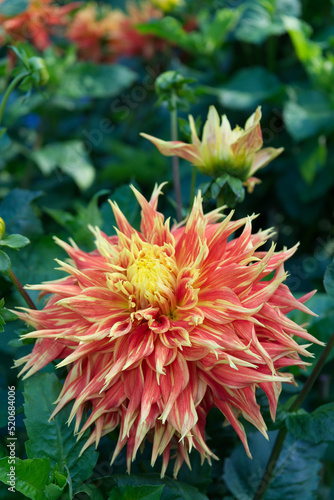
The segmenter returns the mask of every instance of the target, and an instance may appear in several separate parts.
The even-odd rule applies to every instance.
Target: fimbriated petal
[[[252,176],[258,170],[264,167],[283,152],[285,148],[264,148],[256,153],[250,170],[250,175]]]
[[[191,133],[192,144],[198,147],[200,146],[201,142],[198,137],[198,136],[194,119],[192,115],[190,115],[188,116]]]
[[[307,366],[300,356],[313,357],[308,349],[313,342],[321,343],[286,315],[296,309],[308,314],[313,314],[304,304],[313,294],[296,299],[285,284],[284,262],[296,251],[297,246],[277,253],[274,243],[267,251],[261,248],[273,233],[271,229],[252,233],[253,216],[234,221],[232,212],[219,223],[221,209],[204,215],[200,193],[196,198],[191,212],[185,223],[170,227],[156,207],[161,187],[156,186],[149,202],[133,188],[142,210],[141,231],[135,231],[115,204],[113,208],[118,226],[115,236],[109,237],[98,228],[91,228],[95,238],[96,249],[89,253],[80,250],[75,243],[56,242],[69,254],[70,261],[59,262],[66,278],[29,287],[47,298],[41,310],[21,308],[17,315],[34,329],[23,337],[38,339],[31,353],[15,363],[29,376],[56,359],[58,367],[67,367],[68,373],[51,418],[68,403],[72,403],[69,421],[75,419],[75,432],[79,438],[89,429],[93,430],[82,450],[93,444],[97,445],[102,437],[120,425],[120,432],[112,461],[126,444],[127,471],[146,438],[152,441],[152,464],[162,454],[162,476],[166,471],[171,451],[175,456],[174,475],[185,461],[190,466],[189,454],[193,448],[200,453],[202,462],[215,457],[205,442],[205,424],[208,413],[213,406],[220,409],[239,436],[249,454],[245,431],[239,420],[241,415],[266,436],[266,429],[256,398],[255,387],[260,387],[268,397],[271,415],[274,419],[282,382],[294,383],[293,375],[278,370],[291,366]],[[238,129],[231,131],[223,119],[224,141],[234,137],[238,148],[254,147],[259,138],[258,122],[261,116],[258,111],[247,124],[244,132]],[[205,130],[206,138],[217,138],[222,132],[217,114],[212,110]],[[297,338],[304,339],[308,344],[297,343]],[[193,140],[199,145],[193,130]]]
[[[156,138],[147,134],[141,133],[141,136],[151,141],[158,149],[164,156],[178,156],[196,165],[202,165],[201,154],[199,149],[196,145],[192,145],[184,143],[180,141],[164,141]]]

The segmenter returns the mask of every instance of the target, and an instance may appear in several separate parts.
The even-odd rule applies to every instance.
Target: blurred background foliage
[[[258,105],[262,106],[262,133],[265,147],[284,147],[284,153],[258,173],[263,182],[236,207],[236,217],[259,212],[254,228],[276,227],[277,249],[300,242],[299,250],[288,264],[288,284],[294,293],[301,294],[316,288],[320,291],[310,302],[310,308],[320,315],[310,321],[310,332],[326,343],[334,327],[333,299],[325,295],[323,276],[334,255],[334,45],[333,0],[287,0],[199,0],[178,2],[168,13],[143,1],[136,9],[123,1],[57,2],[59,6],[72,6],[63,20],[50,29],[46,16],[42,23],[49,38],[42,48],[33,25],[23,24],[15,30],[9,29],[6,20],[26,16],[34,0],[2,0],[0,6],[0,94],[5,92],[18,62],[9,45],[22,49],[29,56],[43,56],[51,79],[42,91],[18,88],[10,96],[1,125],[6,128],[0,139],[0,216],[5,220],[7,234],[21,233],[32,243],[19,251],[8,249],[13,269],[22,283],[35,283],[59,277],[52,260],[63,255],[51,238],[53,234],[65,239],[71,237],[86,250],[91,250],[93,240],[87,224],[98,225],[109,234],[113,232],[114,220],[107,199],[111,198],[118,203],[131,224],[138,225],[140,219],[137,204],[127,184],[132,183],[149,197],[155,183],[169,181],[159,207],[165,215],[175,217],[175,207],[170,159],[161,156],[153,146],[138,134],[144,132],[166,140],[170,139],[169,110],[164,104],[157,105],[154,81],[163,71],[174,70],[191,79],[192,100],[187,109],[179,109],[180,140],[189,141],[189,129],[186,121],[189,111],[201,124],[205,121],[209,105],[214,105],[221,115],[226,113],[232,125],[242,126]],[[243,497],[237,488],[245,478],[237,478],[236,462],[248,460],[232,447],[236,440],[228,429],[220,436],[221,417],[213,414],[207,430],[220,458],[229,457],[224,466],[224,459],[213,467],[213,483],[209,468],[199,469],[195,462],[193,476],[183,478],[214,499],[235,497],[242,500],[251,498],[257,470],[248,473],[254,480]],[[29,346],[20,347],[16,329],[23,327],[14,321],[6,326],[7,335],[0,338],[2,387],[16,383],[16,372],[10,369],[13,359],[30,350]],[[308,401],[308,410],[334,399],[333,356],[329,361]],[[334,466],[333,455],[328,450],[318,495],[303,498],[334,498],[332,483]],[[192,167],[181,160],[182,198],[186,213],[189,203]],[[7,278],[0,278],[0,295],[5,297],[7,308],[23,301],[10,286]],[[122,9],[127,19],[119,34],[112,19],[107,27],[102,25],[111,9]],[[310,461],[299,465],[305,477],[312,475],[312,488],[319,483],[318,469]],[[264,498],[299,498],[281,485],[277,477],[279,495]],[[86,23],[73,28],[80,10],[91,8]],[[309,457],[324,456],[323,449],[315,446]],[[288,387],[284,391],[281,407],[295,389]],[[200,173],[197,177],[197,188],[210,180]],[[299,458],[307,452],[299,445],[293,449]],[[206,200],[205,211],[215,207],[214,200]],[[301,374],[295,369],[301,384],[310,372]],[[299,313],[293,316],[299,322],[309,321]],[[125,465],[120,462],[114,469],[123,474]],[[313,350],[318,358],[321,349],[316,346]],[[140,472],[140,464],[134,467],[134,472]],[[109,29],[115,36],[106,38]],[[102,457],[108,458],[102,446]]]

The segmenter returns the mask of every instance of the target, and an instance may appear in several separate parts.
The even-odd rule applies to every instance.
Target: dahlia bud
[[[4,220],[0,217],[0,238],[1,240],[5,232],[5,224]]]
[[[31,57],[29,60],[29,65],[35,80],[38,86],[42,86],[46,84],[47,83],[49,79],[49,75],[45,62],[42,58],[38,57]]]
[[[176,101],[177,99],[178,106],[182,108],[186,108],[189,102],[194,101],[194,93],[187,84],[192,83],[196,80],[190,78],[186,78],[177,71],[167,71],[158,76],[155,82],[155,90],[159,97],[159,103],[165,101],[167,102],[171,111],[175,109]]]

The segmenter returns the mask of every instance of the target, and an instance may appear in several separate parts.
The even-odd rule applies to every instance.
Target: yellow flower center
[[[162,247],[145,243],[142,243],[141,248],[138,252],[135,252],[133,263],[127,268],[127,278],[135,288],[135,293],[139,307],[143,308],[149,305],[158,306],[167,300],[170,293],[175,287],[176,279],[176,264],[173,249],[168,246]]]

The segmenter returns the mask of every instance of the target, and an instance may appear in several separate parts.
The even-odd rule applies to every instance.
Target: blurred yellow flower
[[[184,4],[184,0],[151,0],[151,2],[155,7],[160,8],[163,12],[168,12],[172,10],[176,7],[180,6]]]

